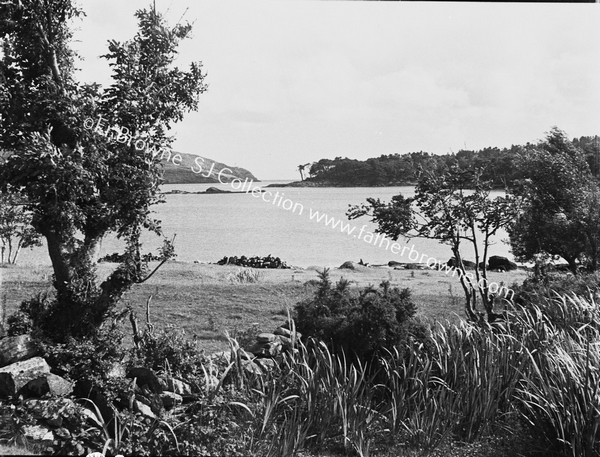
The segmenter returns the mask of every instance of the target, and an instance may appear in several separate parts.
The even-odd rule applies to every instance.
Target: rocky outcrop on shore
[[[249,257],[243,256],[239,257],[235,256],[231,257],[225,257],[217,262],[218,265],[233,265],[245,267],[257,268],[280,269],[289,269],[290,267],[278,257],[272,257],[270,254],[265,257]]]
[[[181,190],[177,189],[171,190],[163,193],[163,195],[195,195],[218,194],[242,194],[248,192],[238,191],[230,191],[222,189],[215,187],[210,187],[203,191],[198,191],[194,192]],[[264,192],[261,188],[260,192]]]

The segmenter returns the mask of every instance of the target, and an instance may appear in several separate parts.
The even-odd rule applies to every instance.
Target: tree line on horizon
[[[421,170],[447,169],[456,164],[463,169],[481,169],[481,179],[492,183],[495,188],[500,188],[517,181],[526,178],[524,170],[519,165],[521,158],[539,147],[539,143],[528,143],[524,145],[513,145],[509,148],[487,147],[477,150],[462,149],[455,153],[438,155],[423,151],[400,154],[390,154],[362,160],[339,157],[332,159],[324,158],[310,164],[305,164],[298,167],[303,181],[343,186],[373,186],[412,185],[416,183]],[[594,177],[600,176],[600,148],[598,136],[595,136],[582,136],[571,140],[574,147],[580,150],[587,162]]]

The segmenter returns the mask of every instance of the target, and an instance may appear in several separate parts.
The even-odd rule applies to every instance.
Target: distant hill
[[[236,178],[243,180],[248,179],[256,182],[260,181],[249,171],[243,168],[235,167],[224,164],[205,157],[198,161],[198,155],[172,151],[171,160],[163,157],[164,173],[163,177],[166,184],[208,183],[219,183],[218,173],[225,168],[230,169],[232,173],[226,172],[221,173],[221,181],[228,182]],[[172,160],[177,153],[183,158],[180,165],[175,165]],[[210,176],[206,176],[212,167],[213,172]]]
[[[243,168],[231,166],[203,157],[199,161],[197,155],[173,151],[171,151],[171,157],[163,157],[162,163],[164,167],[164,172],[163,177],[166,184],[208,183],[219,183],[219,172],[225,168],[232,171],[221,173],[221,181],[228,182],[237,178],[243,181],[247,178],[256,182],[261,182],[251,172]],[[11,155],[10,151],[0,150],[0,163]],[[172,160],[176,154],[179,154],[183,159],[179,165],[175,165]],[[212,168],[213,172],[210,176],[206,176]]]

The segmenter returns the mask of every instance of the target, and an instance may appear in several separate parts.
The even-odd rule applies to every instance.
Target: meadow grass
[[[149,281],[133,287],[123,298],[121,306],[129,304],[142,316],[145,312],[146,300],[152,295],[151,313],[154,324],[160,326],[174,326],[202,340],[207,353],[227,349],[224,331],[236,334],[255,324],[264,331],[271,331],[286,320],[287,313],[299,301],[312,296],[318,268],[279,270],[260,269],[260,273],[239,273],[239,267],[175,262],[168,262]],[[332,269],[330,275],[334,282],[344,277],[352,281],[352,287],[376,286],[386,279],[398,287],[409,287],[413,292],[412,299],[416,303],[419,315],[433,321],[460,322],[464,315],[464,307],[458,280],[434,271],[396,270],[388,268],[369,268],[359,271]],[[0,297],[5,296],[7,315],[16,310],[21,302],[43,291],[52,291],[51,282],[52,272],[50,266],[28,265],[16,265],[3,269],[4,280]],[[509,284],[521,281],[527,276],[522,270],[503,274],[493,274],[492,280]],[[98,270],[99,277],[105,277],[115,264],[100,264]],[[256,277],[259,281],[249,282],[245,278]]]

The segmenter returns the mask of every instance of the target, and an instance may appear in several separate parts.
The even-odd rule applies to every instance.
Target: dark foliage
[[[313,337],[331,344],[334,349],[340,349],[350,356],[366,360],[382,353],[384,349],[391,349],[396,346],[401,346],[411,335],[421,337],[428,333],[423,324],[418,323],[415,319],[416,307],[411,298],[410,290],[390,286],[389,282],[384,282],[377,288],[370,286],[365,288],[357,293],[350,290],[349,282],[342,278],[334,287],[330,281],[328,270],[326,269],[319,273],[320,282],[313,298],[299,303],[295,307],[297,328],[303,335]]]
[[[502,188],[506,185],[524,177],[523,170],[517,165],[523,149],[532,146],[528,144],[523,146],[514,145],[509,148],[486,147],[480,150],[464,150],[444,155],[431,154],[423,151],[400,154],[383,155],[362,161],[348,158],[322,159],[310,165],[308,182],[325,183],[342,186],[370,186],[411,185],[416,183],[420,169],[448,168],[451,164],[457,161],[462,168],[477,168],[482,170],[482,179],[491,182],[495,188]],[[585,157],[595,176],[600,176],[600,163],[598,156],[600,149],[597,137],[583,136],[578,139],[573,139],[573,143],[584,151]]]

